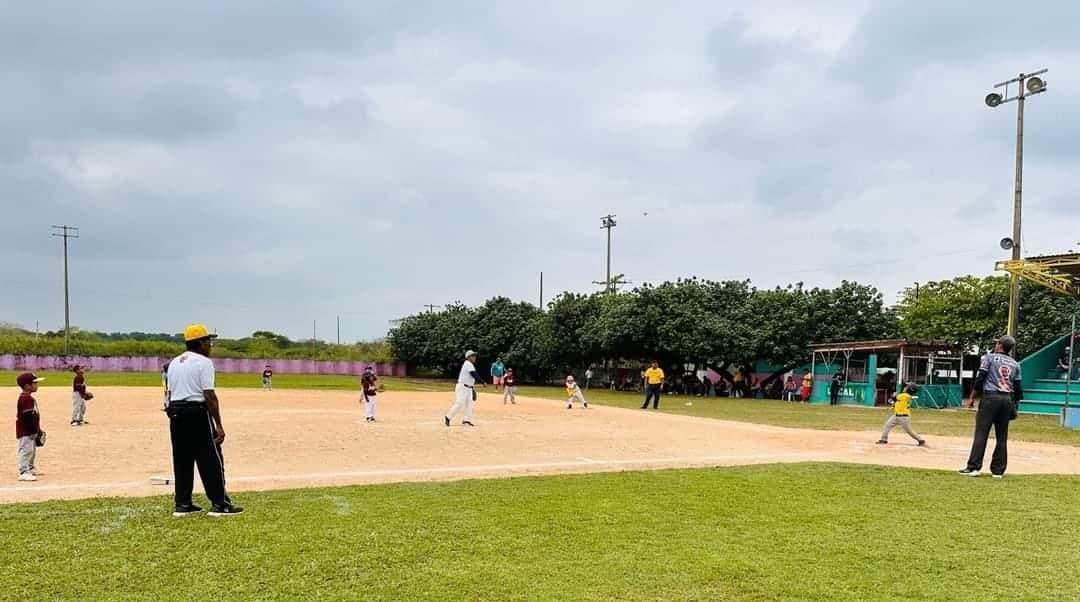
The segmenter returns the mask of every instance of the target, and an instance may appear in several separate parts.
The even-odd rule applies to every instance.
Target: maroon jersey
[[[40,417],[38,412],[36,400],[30,393],[22,392],[18,399],[17,406],[16,437],[18,438],[35,435],[39,432],[39,425]]]
[[[507,373],[504,377],[503,384],[508,387],[516,386],[515,374],[511,373]]]
[[[371,372],[367,372],[361,377],[361,382],[364,394],[371,396],[376,395],[377,391],[377,378],[375,374]]]
[[[79,393],[84,396],[86,392],[85,376],[81,374],[76,374],[73,380],[73,391]]]

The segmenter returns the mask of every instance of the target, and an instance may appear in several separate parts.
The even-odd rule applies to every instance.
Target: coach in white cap
[[[480,379],[475,366],[477,355],[475,351],[470,350],[465,353],[465,361],[461,368],[455,390],[455,401],[444,419],[445,426],[449,427],[453,418],[460,412],[464,411],[462,424],[466,426],[475,426],[472,422],[473,411],[476,398],[475,386],[485,386]]]

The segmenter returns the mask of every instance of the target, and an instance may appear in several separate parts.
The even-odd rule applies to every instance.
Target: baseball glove
[[[37,433],[35,440],[35,447],[44,447],[46,443],[47,435],[45,431],[42,430]]]
[[[84,400],[88,401],[94,399],[94,395],[90,392],[85,392],[82,396]]]

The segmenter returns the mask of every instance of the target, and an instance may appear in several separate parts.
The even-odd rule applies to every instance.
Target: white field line
[[[825,460],[828,454],[814,453],[786,453],[782,454],[750,454],[692,457],[673,457],[646,459],[600,460],[583,458],[576,460],[536,463],[503,464],[402,469],[385,469],[325,472],[285,475],[241,476],[227,476],[227,483],[309,481],[349,478],[387,478],[417,476],[435,476],[482,475],[494,473],[516,473],[548,470],[582,468],[651,467],[655,466],[672,467],[681,465],[696,466],[714,464],[724,465],[745,462],[783,462],[813,460]],[[149,486],[150,480],[143,480],[106,483],[84,483],[80,484],[0,486],[0,493],[9,493],[87,489],[93,490],[118,489]]]

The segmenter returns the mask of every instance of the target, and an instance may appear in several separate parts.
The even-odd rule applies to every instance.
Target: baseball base
[[[167,485],[171,483],[171,479],[167,477],[157,476],[151,476],[150,479],[151,484],[160,485]]]

